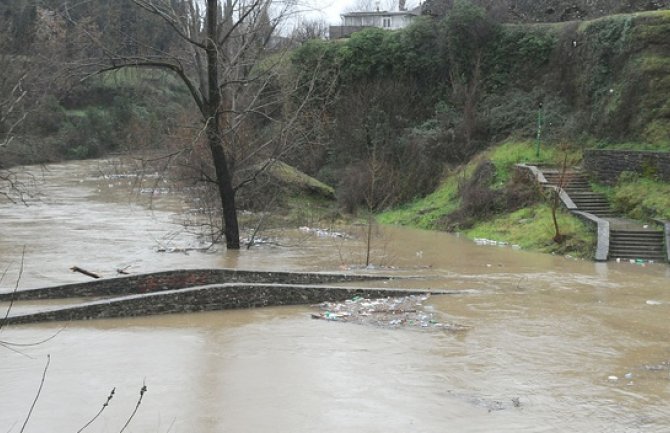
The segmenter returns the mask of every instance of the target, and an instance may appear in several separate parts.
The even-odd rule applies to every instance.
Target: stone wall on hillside
[[[670,9],[670,0],[470,0],[474,3],[486,9],[494,19],[504,22],[559,22],[590,19],[613,14],[665,9]],[[453,5],[454,0],[427,0],[423,6],[424,13],[436,16],[444,16]]]
[[[511,15],[524,22],[557,22],[590,19],[613,14],[662,9],[670,7],[670,0],[549,0],[506,0]]]
[[[611,185],[615,184],[622,172],[634,172],[646,176],[652,176],[670,182],[670,152],[637,151],[629,150],[610,150],[590,149],[585,151],[584,155],[583,164],[584,168],[594,180],[600,183]]]

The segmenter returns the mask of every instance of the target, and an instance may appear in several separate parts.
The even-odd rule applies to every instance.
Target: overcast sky
[[[344,12],[344,10],[354,4],[355,4],[356,0],[311,0],[310,7],[315,8],[314,16],[318,18],[322,18],[330,24],[340,24],[340,14]]]

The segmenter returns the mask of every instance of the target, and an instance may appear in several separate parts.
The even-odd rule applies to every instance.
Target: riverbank
[[[553,201],[547,193],[515,172],[515,165],[519,163],[572,167],[581,164],[581,150],[575,147],[553,147],[543,146],[537,149],[534,143],[509,141],[479,154],[467,164],[453,170],[434,193],[394,210],[382,213],[379,217],[379,222],[435,230],[443,230],[460,233],[473,240],[482,239],[533,251],[587,258],[593,258],[596,238],[594,229],[559,205],[556,210],[561,242],[555,242],[556,230],[552,214]],[[652,172],[624,172],[608,186],[592,183],[593,187],[607,196],[614,212],[625,217],[641,220],[643,224],[656,224],[656,220],[668,219],[670,214],[670,183],[659,180]]]
[[[547,164],[559,165],[566,157],[571,161],[577,162],[581,156],[576,149],[567,149],[562,152],[556,147],[542,146],[538,154],[533,143],[509,141],[480,154],[465,165],[453,170],[434,193],[394,210],[379,215],[380,223],[402,225],[431,230],[443,230],[461,233],[473,240],[484,239],[517,246],[525,250],[590,258],[594,250],[595,237],[591,229],[580,220],[561,208],[557,211],[558,223],[565,240],[560,244],[553,241],[555,230],[551,214],[551,202],[535,185],[525,179],[515,177],[514,165],[520,163]]]

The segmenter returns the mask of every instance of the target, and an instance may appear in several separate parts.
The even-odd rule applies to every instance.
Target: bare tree
[[[485,10],[472,4],[466,0],[456,0],[450,14],[446,21],[446,46],[450,69],[449,73],[453,100],[462,107],[462,120],[460,128],[467,149],[473,152],[473,136],[477,129],[477,107],[483,87],[483,75],[482,70],[486,51],[496,34],[496,25],[486,14]]]
[[[303,43],[309,40],[316,39],[326,39],[328,35],[328,31],[329,27],[327,22],[323,19],[299,19],[292,33],[292,39],[297,43]]]
[[[5,146],[11,143],[15,137],[14,133],[19,125],[24,121],[28,112],[21,110],[22,102],[25,98],[27,93],[23,86],[23,80],[26,74],[22,74],[17,77],[12,77],[10,73],[4,73],[0,75],[0,86],[2,94],[0,97],[0,146]],[[0,54],[0,63],[4,65],[8,65],[11,63]]]
[[[406,2],[402,0],[358,0],[345,9],[344,12],[358,12],[381,11],[393,11],[402,10],[401,7],[405,9],[409,8],[411,9],[416,2]]]
[[[80,64],[87,77],[127,68],[147,68],[168,71],[176,75],[187,88],[199,114],[202,128],[196,135],[202,137],[208,150],[212,171],[203,166],[199,174],[201,178],[216,185],[222,212],[222,230],[228,249],[239,249],[240,245],[236,201],[236,192],[245,185],[255,180],[258,170],[241,170],[242,167],[256,166],[263,170],[286,151],[288,131],[305,103],[286,96],[286,92],[296,92],[308,99],[314,83],[283,83],[285,44],[280,43],[275,31],[291,13],[293,5],[290,1],[281,3],[265,0],[131,0],[139,9],[159,17],[178,38],[179,43],[167,50],[138,45],[131,54],[99,44],[105,55]],[[286,106],[291,104],[292,116],[283,116]],[[308,87],[298,92],[298,86]],[[259,166],[257,161],[266,161]]]
[[[31,60],[26,56],[20,54],[13,50],[13,37],[10,24],[0,19],[0,157],[0,196],[12,201],[21,201],[25,192],[25,186],[16,172],[11,169],[12,163],[6,155],[11,144],[16,140],[21,126],[27,118],[29,113],[29,88],[33,70]]]

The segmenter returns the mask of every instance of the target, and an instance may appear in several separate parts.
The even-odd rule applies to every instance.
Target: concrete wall
[[[261,272],[227,269],[192,269],[190,270],[178,270],[86,281],[87,282],[33,289],[23,289],[16,292],[6,290],[0,293],[0,301],[42,299],[116,296],[156,292],[205,285],[231,283],[273,283],[296,284],[322,284],[352,281],[362,281],[389,278],[385,276],[378,276],[347,274],[275,272]]]
[[[607,150],[589,149],[584,152],[583,168],[588,172],[592,179],[600,183],[611,185],[616,183],[621,173],[625,171],[636,172],[642,174],[657,176],[664,181],[670,181],[670,152],[635,151],[623,150]]]

